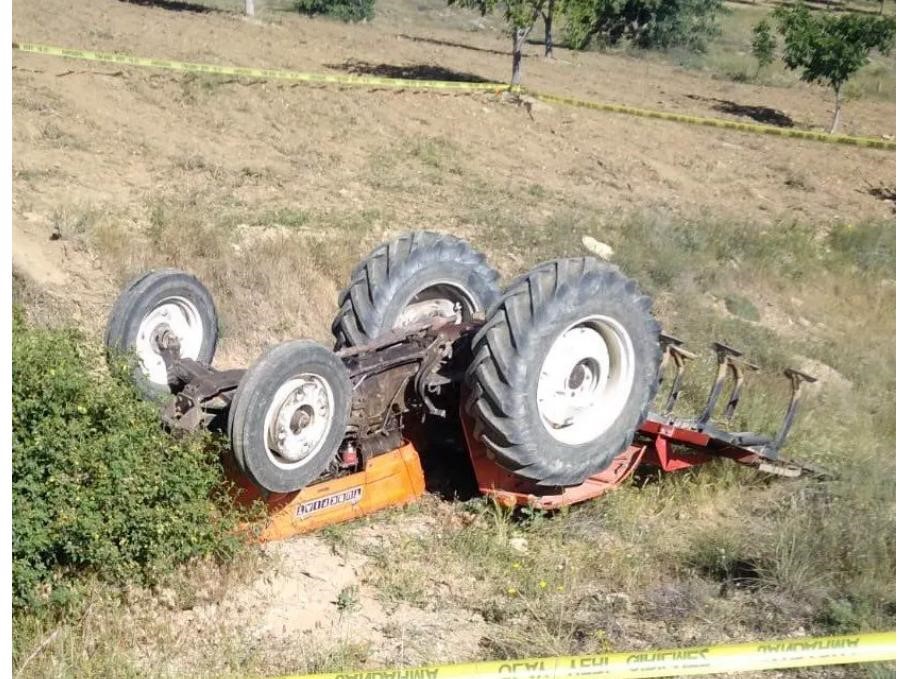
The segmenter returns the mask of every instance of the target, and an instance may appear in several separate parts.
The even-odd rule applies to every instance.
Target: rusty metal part
[[[348,369],[353,385],[353,399],[350,421],[351,435],[361,439],[402,429],[402,416],[411,411],[423,409],[433,414],[444,416],[444,409],[438,407],[433,400],[442,388],[463,378],[461,372],[443,370],[453,360],[455,343],[466,333],[472,333],[477,326],[471,323],[453,324],[446,319],[436,319],[429,323],[391,332],[367,346],[347,349],[338,352]]]
[[[803,383],[814,383],[818,380],[811,375],[795,369],[789,368],[784,371],[784,375],[789,379],[791,390],[790,401],[781,427],[773,441],[769,445],[767,450],[775,457],[784,444],[795,418],[798,406],[801,400],[802,388]]]
[[[173,362],[166,360],[170,383],[175,394],[175,399],[166,404],[162,412],[162,419],[167,426],[174,431],[194,431],[202,427],[209,427],[212,422],[227,411],[239,382],[245,371],[241,369],[218,371],[207,367],[191,359],[178,358]]]
[[[453,340],[447,337],[438,336],[428,348],[426,357],[423,361],[414,379],[414,387],[428,413],[445,418],[447,410],[435,406],[432,396],[440,392],[441,387],[451,382],[450,378],[438,374],[441,365],[449,359],[452,355]]]
[[[665,414],[672,413],[682,390],[682,383],[685,369],[686,361],[695,359],[697,355],[682,348],[683,341],[671,335],[660,333],[660,340],[663,350],[663,356],[658,373],[658,390],[665,380],[668,367],[672,363],[674,372],[669,391],[663,410]]]
[[[346,349],[338,352],[346,367],[353,386],[353,393],[347,440],[370,441],[366,446],[370,451],[383,448],[385,436],[401,430],[403,416],[410,411],[424,408],[434,414],[444,413],[432,400],[443,387],[462,377],[462,371],[453,372],[450,376],[442,374],[442,369],[453,357],[454,345],[464,332],[472,332],[477,325],[470,323],[453,325],[446,319],[436,319],[427,323],[394,331],[366,345]],[[176,398],[163,409],[163,419],[170,428],[177,430],[193,430],[207,426],[220,414],[227,410],[244,370],[218,371],[178,356],[177,342],[163,332],[158,339],[161,354],[166,362],[170,386]]]
[[[731,374],[733,382],[732,390],[722,416],[726,421],[730,420],[734,414],[739,402],[744,382],[743,367],[756,372],[760,368],[756,365],[741,359],[743,353],[721,342],[714,342],[712,347],[716,353],[718,366],[716,377],[709,393],[705,408],[697,419],[697,423],[702,429],[710,421],[718,403],[728,374]]]
[[[373,457],[401,447],[404,442],[404,437],[399,429],[369,437],[358,441],[358,446],[360,457],[361,467],[364,467],[366,462]]]

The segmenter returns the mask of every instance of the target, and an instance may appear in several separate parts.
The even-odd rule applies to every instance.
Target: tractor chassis
[[[720,343],[714,344],[719,370],[702,413],[694,419],[672,415],[680,394],[686,362],[694,357],[677,338],[662,334],[663,357],[658,378],[661,388],[671,372],[670,385],[662,413],[650,412],[637,429],[633,442],[604,470],[574,488],[539,486],[509,473],[494,463],[484,444],[474,434],[472,421],[459,404],[464,373],[471,359],[469,341],[482,323],[451,324],[444,318],[394,331],[368,344],[338,351],[352,381],[353,396],[348,428],[337,455],[322,477],[306,489],[290,494],[269,494],[255,489],[232,464],[224,463],[243,501],[262,498],[269,504],[271,524],[263,539],[276,539],[414,500],[424,492],[421,467],[404,431],[408,418],[458,417],[478,489],[503,504],[552,509],[592,499],[625,482],[639,465],[652,465],[667,473],[703,464],[722,457],[765,472],[789,477],[822,472],[810,466],[786,460],[778,456],[795,418],[803,384],[815,379],[797,370],[785,370],[791,386],[789,406],[777,435],[770,437],[751,432],[729,432],[711,423],[730,379],[732,384],[721,418],[729,421],[738,406],[744,382],[744,370],[757,370],[732,348]],[[166,363],[168,379],[174,398],[161,408],[162,421],[172,432],[187,432],[205,428],[228,435],[228,409],[245,370],[237,369],[219,371],[179,356],[177,342],[164,331],[157,339],[158,348]],[[378,490],[363,504],[348,491],[333,492],[335,487],[359,489],[361,495],[378,483]],[[315,521],[309,521],[307,509],[320,503],[325,511]],[[343,492],[350,500],[327,506]],[[374,475],[373,458],[384,456],[377,467],[382,471]]]

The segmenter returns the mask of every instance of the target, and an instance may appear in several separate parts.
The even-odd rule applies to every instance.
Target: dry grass
[[[273,639],[253,634],[245,621],[221,618],[208,621],[200,629],[178,615],[196,606],[219,602],[229,589],[260,575],[267,561],[250,551],[226,568],[200,563],[181,569],[153,591],[138,589],[116,592],[92,582],[83,583],[80,601],[67,611],[19,614],[14,620],[13,668],[16,677],[32,679],[55,677],[164,678],[185,676],[215,679],[336,671],[365,664],[369,654],[368,644],[339,635],[326,641],[302,635],[289,639]]]
[[[492,625],[482,644],[484,657],[593,652],[607,647],[630,648],[781,636],[892,628],[894,621],[894,463],[893,374],[894,240],[891,222],[826,227],[725,223],[706,218],[688,221],[653,212],[605,216],[577,203],[548,214],[518,210],[528,195],[555,204],[553,192],[467,180],[451,189],[473,197],[459,205],[473,241],[510,275],[538,260],[581,252],[580,237],[586,233],[613,245],[615,260],[653,295],[663,324],[697,349],[716,338],[743,349],[762,366],[733,425],[735,429],[776,430],[788,392],[780,368],[815,361],[826,380],[812,393],[791,440],[790,455],[826,466],[838,475],[831,481],[768,479],[726,462],[678,475],[647,476],[599,501],[556,515],[513,516],[480,500],[452,504],[432,499],[411,510],[376,520],[382,541],[361,540],[354,525],[325,533],[339,548],[365,554],[371,564],[364,581],[388,605],[410,605],[440,614],[443,607],[473,611]],[[286,204],[257,209],[238,202],[223,205],[198,192],[185,198],[162,197],[147,203],[132,223],[92,207],[82,215],[62,210],[61,223],[90,225],[76,232],[123,279],[149,266],[186,266],[211,286],[221,308],[227,356],[249,361],[263,343],[310,334],[328,343],[327,324],[337,290],[353,263],[390,230],[380,211],[320,213]],[[214,633],[207,655],[193,659],[191,673],[213,665],[218,673],[292,668],[228,630]],[[72,636],[85,625],[66,621],[64,631],[42,655],[101,673],[138,649],[110,627],[97,629],[100,652],[78,655]],[[362,649],[342,644],[303,653],[310,668],[345,667],[366,661]],[[713,356],[701,353],[679,409],[687,413],[698,410],[714,368]],[[407,153],[426,167],[453,166],[454,147],[412,142]],[[409,189],[390,181],[398,165],[389,159],[382,168],[383,190],[401,195]],[[48,632],[42,627],[24,637],[37,640]],[[423,568],[422,563],[442,563],[440,571]]]
[[[231,362],[251,359],[266,344],[305,335],[329,343],[325,330],[338,293],[338,272],[348,271],[358,252],[377,242],[371,230],[380,217],[378,211],[314,213],[289,206],[254,211],[242,206],[224,208],[198,193],[187,197],[156,199],[145,206],[141,230],[119,218],[108,218],[91,230],[89,242],[107,261],[115,263],[114,273],[121,283],[145,269],[165,266],[186,269],[200,277],[213,292],[221,311],[222,350]]]
[[[331,672],[363,665],[368,657],[368,645],[347,639],[335,639],[333,644],[313,643],[306,639],[282,640],[257,639],[235,625],[210,625],[205,628],[202,641],[187,649],[184,640],[168,624],[169,611],[153,606],[151,614],[135,617],[133,608],[125,607],[107,593],[101,593],[84,613],[53,622],[33,616],[17,619],[13,658],[15,677],[34,679],[51,677],[156,678],[189,676],[199,679],[222,679],[279,674]]]
[[[704,347],[713,339],[726,340],[760,364],[734,427],[774,431],[788,393],[781,368],[799,366],[822,376],[798,422],[787,453],[836,471],[834,481],[768,479],[728,462],[669,476],[646,475],[596,502],[554,515],[510,515],[481,500],[449,502],[430,497],[412,509],[322,533],[341,552],[364,554],[369,561],[362,584],[388,608],[409,605],[441,618],[443,609],[470,610],[490,625],[480,650],[483,657],[571,653],[894,627],[895,231],[892,221],[858,217],[889,212],[849,186],[887,172],[883,156],[809,146],[779,147],[764,139],[648,126],[638,121],[537,111],[534,126],[523,111],[487,99],[327,92],[131,73],[119,79],[78,85],[100,100],[93,87],[136,115],[107,119],[109,133],[127,125],[122,153],[76,123],[81,91],[69,79],[17,89],[17,177],[17,215],[34,210],[64,247],[86,252],[115,287],[148,267],[173,266],[193,271],[212,289],[222,317],[220,364],[247,365],[265,344],[307,335],[330,345],[329,323],[351,267],[377,243],[405,230],[421,227],[456,232],[486,252],[507,279],[546,258],[582,254],[581,238],[587,234],[614,247],[614,261],[651,293],[664,326],[701,354],[679,411],[697,411],[715,365]],[[236,676],[344,669],[373,663],[365,647],[340,637],[332,644],[254,639],[238,627],[209,628],[205,643],[187,651],[171,623],[171,604],[191,606],[204,576],[187,573],[172,597],[146,592],[145,605],[102,592],[79,615],[59,620],[27,615],[16,620],[15,662],[24,677],[103,676]],[[417,16],[417,31],[461,28],[455,40],[478,47],[495,43],[471,34],[473,15],[447,15],[444,3],[427,3]],[[48,296],[22,277],[16,294],[40,323],[59,323],[68,313],[61,295]],[[706,68],[727,73],[734,65],[713,63],[735,49],[758,9],[735,9],[736,23],[711,50]],[[867,84],[864,71],[856,80],[864,98],[895,90],[892,74],[884,71]],[[669,168],[655,161],[685,139],[703,155],[673,154]],[[410,12],[389,1],[376,24]],[[296,28],[270,7],[261,19]],[[862,670],[839,670],[802,676],[861,676]],[[169,126],[161,139],[143,107]],[[103,164],[93,165],[86,150],[104,147]],[[495,59],[485,51],[461,49],[466,58]],[[348,590],[342,604],[352,609],[358,592]],[[288,67],[270,53],[259,60]],[[723,82],[705,81],[718,97]],[[62,126],[59,110],[77,131]]]
[[[714,338],[744,349],[761,365],[733,428],[775,431],[788,393],[780,368],[815,361],[826,380],[812,393],[791,440],[790,455],[826,466],[838,475],[831,481],[768,479],[726,462],[681,474],[645,476],[597,502],[555,515],[511,515],[481,500],[453,504],[430,498],[414,509],[374,520],[383,539],[366,540],[367,525],[339,527],[324,534],[340,549],[361,553],[370,559],[364,582],[387,606],[408,605],[439,614],[443,608],[470,610],[491,624],[481,646],[484,658],[599,651],[781,636],[892,628],[894,624],[894,461],[893,374],[894,240],[891,222],[826,227],[724,223],[705,218],[688,221],[656,213],[604,215],[576,203],[549,214],[517,210],[529,194],[552,204],[556,196],[530,187],[502,188],[484,181],[465,182],[452,190],[494,199],[461,201],[471,238],[510,274],[544,258],[581,253],[580,237],[586,233],[613,245],[616,261],[654,295],[663,324],[698,349]],[[327,324],[337,290],[353,263],[391,229],[380,211],[322,213],[284,203],[259,210],[238,202],[223,205],[198,192],[185,198],[162,197],[145,204],[131,223],[97,208],[60,212],[60,224],[84,242],[122,279],[150,266],[186,266],[211,286],[222,311],[226,357],[249,361],[263,343],[310,334],[328,343]],[[66,621],[29,668],[29,677],[68,674],[154,675],[137,657],[147,649],[114,623],[123,610],[114,608],[88,621]],[[209,644],[174,671],[197,675],[297,670],[297,657],[309,669],[345,668],[367,662],[365,649],[341,641],[333,647],[298,647],[278,656],[230,628],[212,631]],[[715,366],[711,355],[701,354],[679,410],[697,411]],[[27,619],[18,634],[24,658],[57,628]],[[155,619],[136,623],[144,636],[156,639],[150,659],[177,642]],[[453,147],[442,160],[440,146],[413,144],[411,154],[427,165],[453,163]],[[407,189],[388,183],[382,189],[402,194]],[[95,636],[97,646],[87,645],[78,635]]]

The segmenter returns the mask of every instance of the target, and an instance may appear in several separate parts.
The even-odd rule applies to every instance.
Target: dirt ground
[[[365,648],[365,659],[370,666],[393,667],[421,664],[434,657],[460,662],[476,657],[488,624],[478,614],[465,610],[425,608],[386,601],[366,582],[371,561],[360,551],[379,540],[379,528],[372,526],[363,529],[354,551],[335,549],[332,543],[311,535],[265,546],[257,573],[250,581],[225,588],[201,588],[190,605],[178,605],[178,594],[166,591],[157,599],[170,604],[157,610],[159,618],[165,622],[171,635],[163,637],[170,663],[164,670],[189,675],[199,667],[213,667],[225,672],[228,665],[214,658],[222,654],[222,639],[241,639],[246,647],[243,652],[274,656],[266,664],[282,664],[286,672],[311,662],[312,649],[332,649],[342,641],[352,649]],[[405,522],[401,530],[411,535],[429,528],[427,522],[414,520]],[[147,653],[148,662],[159,663],[161,654],[150,646]],[[217,634],[205,633],[216,628]],[[180,640],[173,647],[172,638]]]
[[[48,242],[54,216],[65,210],[131,210],[155,194],[186,191],[209,183],[208,171],[243,174],[242,184],[220,192],[224,198],[258,204],[289,201],[301,208],[361,210],[384,207],[384,196],[364,175],[373,172],[373,156],[388,163],[396,147],[419,139],[444,141],[456,151],[452,183],[485,176],[500,187],[539,185],[557,200],[522,206],[526,211],[577,202],[608,212],[648,209],[764,222],[797,218],[821,222],[886,217],[889,207],[866,193],[869,188],[894,183],[894,153],[748,135],[538,104],[529,112],[494,96],[347,90],[262,82],[224,82],[166,73],[14,54],[14,204],[15,266],[53,287],[78,291],[77,305],[87,307],[106,299],[97,289],[106,272],[65,247],[65,241]],[[386,18],[361,27],[285,15],[276,22],[249,21],[224,12],[197,13],[124,3],[84,3],[77,13],[58,0],[14,4],[13,39],[188,60],[325,72],[350,60],[369,64],[448,69],[493,80],[506,78],[508,62],[502,37],[485,31],[420,30]],[[544,90],[647,107],[710,115],[712,99],[779,109],[802,125],[821,126],[830,109],[824,88],[767,88],[715,80],[660,64],[607,55],[560,52],[557,61],[527,58],[526,83]],[[405,192],[403,203],[389,206],[398,226],[443,227],[466,231],[468,225],[446,200],[456,187],[424,194]],[[846,104],[846,132],[876,135],[893,135],[894,106],[885,102],[855,101]]]
[[[255,273],[229,269],[214,286],[233,301],[226,311],[228,334],[219,360],[222,365],[248,361],[272,338],[304,334],[326,339],[336,295],[353,263],[385,236],[416,227],[452,231],[490,249],[494,204],[514,205],[530,223],[551,223],[560,213],[618,218],[641,210],[682,219],[739,221],[751,228],[798,222],[825,226],[891,218],[895,206],[870,194],[869,189],[895,184],[895,153],[738,133],[534,103],[530,109],[499,96],[360,90],[199,77],[15,53],[13,60],[13,262],[15,271],[37,285],[70,320],[98,335],[120,284],[144,266],[189,256],[236,258],[265,239],[288,231],[306,245],[294,260],[268,273],[282,298],[251,309],[234,290],[252,287]],[[386,72],[396,66],[434,78],[472,75],[502,81],[508,74],[507,42],[474,14],[443,28],[444,2],[424,3],[421,22],[400,0],[383,3],[375,22],[351,26],[284,13],[253,21],[225,12],[174,11],[163,6],[96,1],[73,4],[59,0],[27,0],[13,5],[13,40],[203,62],[312,71]],[[386,604],[361,577],[368,559],[361,551],[343,555],[324,539],[309,537],[271,547],[259,577],[208,603],[172,613],[171,626],[183,630],[184,657],[203,651],[197,631],[214,620],[240,629],[257,644],[306,635],[351,635],[374,646],[369,658],[374,665],[477,657],[485,621],[466,610],[443,610],[438,625],[433,611]],[[718,80],[650,60],[559,50],[556,61],[543,60],[534,46],[525,63],[525,84],[551,92],[678,112],[731,117],[715,106],[773,108],[803,127],[820,128],[829,120],[831,98],[822,87],[770,88]],[[167,217],[201,220],[239,234],[221,250],[185,231],[156,253],[143,237]],[[895,108],[892,103],[862,99],[846,103],[846,133],[894,137]],[[508,276],[533,260],[537,247],[525,232],[517,247],[492,251],[493,262]],[[260,272],[273,264],[262,255],[252,262]],[[356,541],[379,540],[376,527]],[[279,318],[266,314],[277,303]]]

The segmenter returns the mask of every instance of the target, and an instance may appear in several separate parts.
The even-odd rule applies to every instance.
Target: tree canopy
[[[567,36],[570,46],[576,49],[584,49],[594,42],[599,46],[613,46],[625,41],[642,48],[666,48],[680,46],[687,46],[694,49],[703,49],[706,39],[716,32],[716,18],[722,7],[722,0],[563,0],[567,24]]]
[[[772,63],[775,59],[775,50],[777,46],[776,40],[771,31],[770,24],[765,20],[761,20],[753,29],[752,51],[758,63],[758,76],[760,69]]]
[[[833,89],[836,103],[832,127],[834,133],[838,127],[841,102],[841,89],[850,77],[869,62],[869,56],[875,49],[887,55],[894,47],[895,23],[890,17],[856,14],[814,13],[800,3],[790,8],[779,8],[774,13],[779,31],[784,38],[783,61],[790,70],[799,70],[803,81],[827,85]]]

